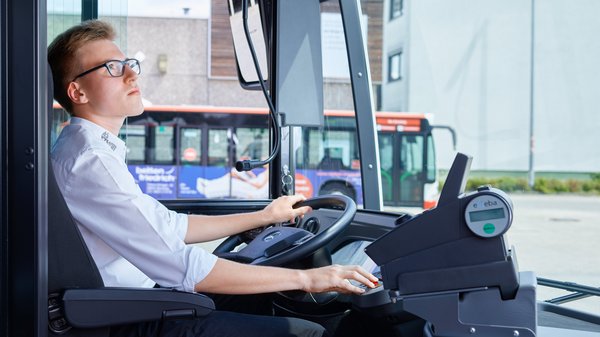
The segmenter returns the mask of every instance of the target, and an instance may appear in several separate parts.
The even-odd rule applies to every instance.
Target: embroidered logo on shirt
[[[108,139],[109,135],[108,132],[105,131],[101,136],[102,140],[107,143],[112,150],[115,151],[116,147],[116,145]]]

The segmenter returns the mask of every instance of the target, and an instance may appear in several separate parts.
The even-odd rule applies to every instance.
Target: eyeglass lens
[[[135,73],[140,74],[140,66],[138,60],[134,59],[130,59],[123,61],[117,61],[117,60],[106,63],[106,66],[111,76],[118,77],[123,75],[124,71],[126,65],[132,69]]]

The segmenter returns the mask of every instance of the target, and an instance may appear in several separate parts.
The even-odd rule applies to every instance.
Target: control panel
[[[513,298],[518,287],[518,274],[516,261],[513,253],[504,240],[504,234],[509,228],[513,219],[512,203],[509,197],[501,190],[487,186],[483,186],[474,191],[466,193],[465,188],[472,157],[459,153],[455,159],[441,193],[437,207],[414,216],[366,247],[365,251],[374,262],[380,266],[385,288],[401,296],[470,288],[491,287],[499,287],[504,299]]]
[[[507,247],[503,234],[510,228],[513,218],[513,206],[511,200],[503,191],[487,186],[480,187],[475,191],[466,193],[465,188],[472,158],[459,152],[450,170],[439,199],[437,207],[417,215],[403,222],[365,248],[367,255],[380,267],[384,288],[391,304],[384,306],[385,312],[399,316],[405,311],[426,319],[426,336],[472,336],[476,333],[482,336],[498,337],[510,336],[536,337],[536,312],[535,277],[532,272],[518,272],[514,249]],[[371,295],[354,303],[365,307],[385,303],[384,292],[380,290],[377,296]]]

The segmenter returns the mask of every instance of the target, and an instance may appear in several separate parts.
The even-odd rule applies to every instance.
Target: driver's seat
[[[108,336],[111,326],[168,319],[192,318],[208,315],[215,308],[212,300],[206,296],[194,293],[181,292],[168,289],[116,288],[105,287],[99,272],[88,250],[57,185],[51,163],[48,166],[48,305],[49,336]],[[48,65],[48,124],[51,125],[53,111],[52,100],[53,85],[50,67]]]

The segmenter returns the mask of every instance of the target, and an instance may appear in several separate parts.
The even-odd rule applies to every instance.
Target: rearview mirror
[[[243,22],[242,7],[243,0],[229,0],[228,3],[230,18],[230,22],[234,45],[239,81],[244,89],[256,90],[260,90],[260,86],[258,76],[253,61],[248,43],[245,35]],[[262,76],[264,81],[268,81],[268,67],[265,40],[259,6],[255,0],[248,0],[248,27],[260,67]]]

